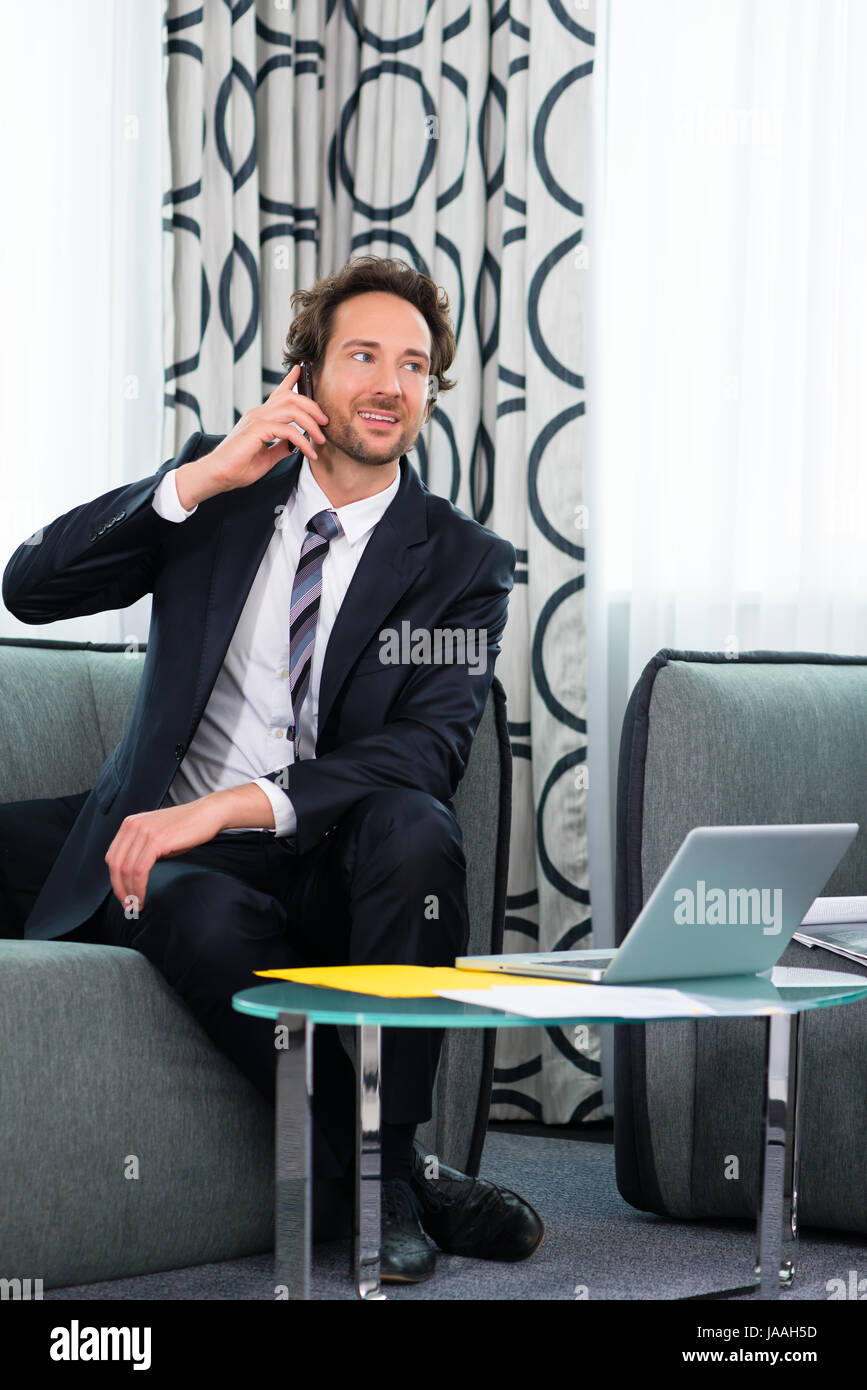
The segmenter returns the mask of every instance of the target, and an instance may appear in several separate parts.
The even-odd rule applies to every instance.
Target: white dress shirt
[[[287,792],[263,775],[295,760],[293,746],[285,731],[293,722],[289,683],[289,621],[291,592],[308,521],[325,508],[336,512],[345,533],[332,540],[322,564],[322,588],[308,689],[301,708],[298,732],[299,758],[314,758],[317,735],[319,690],[325,652],[334,621],[368,540],[399,488],[400,468],[390,486],[377,494],[335,509],[314,479],[305,456],[293,490],[266,549],[195,734],[162,803],[162,807],[183,804],[219,790],[235,788],[252,781],[270,798],[274,814],[274,835],[287,837],[297,830],[296,813]],[[180,506],[174,468],[164,476],[153,495],[153,508],[165,519],[180,523],[197,511]],[[231,827],[232,834],[252,828]]]

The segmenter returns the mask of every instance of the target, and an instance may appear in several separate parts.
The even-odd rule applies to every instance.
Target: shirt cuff
[[[254,779],[254,784],[260,787],[266,794],[271,802],[274,813],[275,822],[274,833],[276,837],[284,838],[295,834],[297,827],[297,816],[293,805],[287,793],[266,777]]]
[[[159,515],[167,520],[179,523],[189,517],[197,510],[198,504],[189,510],[183,508],[179,500],[176,482],[176,470],[172,469],[163,478],[155,491],[152,501],[152,505]]]

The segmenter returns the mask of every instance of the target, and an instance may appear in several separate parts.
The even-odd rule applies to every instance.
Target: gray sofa
[[[138,951],[76,942],[11,939],[9,923],[0,922],[0,1046],[3,1074],[0,1108],[0,1275],[41,1278],[46,1289],[227,1259],[274,1248],[274,1112],[243,1074],[212,1043],[182,1000]],[[145,660],[120,646],[0,638],[0,803],[86,792],[123,732]],[[472,952],[502,950],[510,814],[511,766],[503,687],[495,680],[456,801],[467,857]],[[433,1119],[419,1134],[445,1161],[477,1175],[487,1122],[496,1034],[492,1029],[447,1032],[435,1090]]]
[[[749,651],[730,661],[724,654],[663,650],[650,661],[632,694],[623,723],[618,774],[616,940],[621,941],[690,828],[701,825],[856,821],[860,832],[821,893],[827,896],[867,893],[867,657]],[[615,1141],[617,1181],[621,1193],[635,1208],[680,1218],[755,1216],[757,1206],[765,1024],[753,1018],[622,1026],[615,1029]],[[867,1184],[863,1159],[867,1148],[867,1000],[804,1014],[799,1224],[867,1233]],[[867,970],[835,955],[792,942],[779,963],[867,975]],[[726,1156],[740,1157],[740,1179],[726,1178]]]

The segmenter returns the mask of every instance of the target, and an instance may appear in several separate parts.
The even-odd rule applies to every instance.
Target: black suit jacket
[[[255,484],[207,499],[182,523],[166,521],[151,504],[165,471],[211,452],[225,436],[196,433],[157,473],[73,509],[44,528],[41,544],[19,546],[4,571],[2,590],[5,606],[23,622],[38,624],[129,605],[150,591],[153,596],[147,651],[137,695],[123,737],[104,764],[27,920],[26,938],[61,937],[86,921],[112,891],[105,855],[125,816],[160,807],[197,728],[279,513],[297,479],[303,456],[296,449]],[[426,489],[406,456],[401,456],[399,489],[370,537],[341,606],[326,651],[320,689],[316,758],[289,766],[279,778],[297,812],[296,852],[312,849],[356,801],[377,788],[417,787],[448,805],[460,781],[488,694],[506,618],[516,559],[514,546]],[[487,661],[481,674],[471,674],[467,664],[382,664],[379,631],[407,622],[410,629],[469,629],[486,633]]]

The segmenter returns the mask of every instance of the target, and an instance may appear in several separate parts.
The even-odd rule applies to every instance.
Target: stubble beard
[[[398,460],[414,446],[419,432],[410,428],[404,429],[394,441],[390,441],[385,449],[369,443],[363,437],[360,428],[353,423],[355,416],[350,420],[323,402],[319,402],[330,421],[324,432],[329,444],[360,464],[376,467],[390,464]]]

